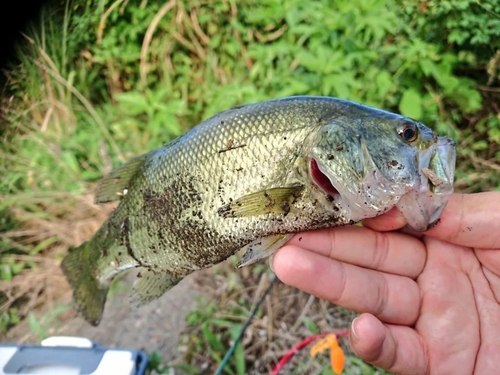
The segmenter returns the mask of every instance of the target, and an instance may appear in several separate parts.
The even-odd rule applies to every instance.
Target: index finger
[[[341,227],[317,230],[297,234],[285,246],[295,246],[321,255],[325,257],[369,269],[415,278],[422,272],[426,258],[425,248],[421,240],[399,233],[382,233],[365,228],[354,226]]]
[[[450,199],[437,225],[433,228],[424,233],[425,234],[441,240],[459,245],[478,248],[493,249],[500,249],[500,192],[483,192],[485,193],[467,194],[454,194]]]
[[[467,194],[453,194],[450,199],[437,225],[423,234],[451,243],[464,246],[487,249],[500,249],[500,192],[483,192],[485,193]],[[379,217],[363,221],[363,225],[372,229],[379,231],[385,231],[394,230],[402,228],[406,225],[406,221],[401,213],[394,209]]]

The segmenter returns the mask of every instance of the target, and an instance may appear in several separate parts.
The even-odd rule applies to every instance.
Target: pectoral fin
[[[147,158],[148,158],[151,152],[136,157],[117,167],[102,179],[99,183],[95,193],[95,203],[99,204],[111,202],[118,200],[123,196],[126,195],[132,178],[142,166]]]
[[[145,304],[162,296],[167,291],[179,283],[183,278],[174,277],[166,273],[156,273],[151,270],[144,270],[139,273],[138,277],[133,286],[131,294],[131,302],[137,306]]]
[[[252,242],[244,247],[246,251],[239,263],[237,265],[238,268],[240,268],[254,263],[260,260],[270,256],[277,250],[287,242],[294,234],[284,234],[282,235],[275,235],[266,237]]]
[[[295,186],[269,189],[250,194],[242,197],[230,203],[223,206],[218,209],[218,215],[224,218],[256,216],[265,214],[276,213],[282,213],[287,214],[291,210],[291,206],[300,195],[303,189],[303,185],[297,185]]]

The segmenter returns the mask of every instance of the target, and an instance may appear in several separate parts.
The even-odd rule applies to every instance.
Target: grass
[[[0,259],[0,332],[4,332],[26,317],[31,309],[55,300],[68,291],[58,266],[69,245],[77,245],[91,236],[114,207],[92,205],[94,184],[114,167],[133,156],[162,145],[214,113],[238,104],[290,95],[331,95],[409,115],[458,141],[456,189],[467,193],[500,188],[500,65],[499,38],[500,0],[485,4],[470,0],[459,0],[453,7],[449,1],[398,1],[319,0],[305,7],[300,0],[237,2],[233,0],[172,0],[167,2],[112,0],[60,0],[43,7],[39,19],[24,31],[25,41],[17,46],[17,54],[3,70],[6,82],[0,98]],[[347,312],[281,285],[275,286],[248,335],[230,367],[235,375],[251,366],[264,371],[299,337],[347,323]],[[192,339],[191,346],[184,344],[187,364],[212,370],[266,283],[264,268],[238,272],[220,270],[216,276],[207,276],[208,294],[224,307],[223,311],[200,308],[188,317],[193,325],[186,335]],[[293,365],[315,366],[320,371],[319,363],[297,356]]]
[[[214,271],[204,271],[197,280],[204,296],[198,302],[198,306],[187,317],[188,326],[180,340],[180,351],[182,356],[173,367],[182,369],[189,374],[209,374],[214,373],[257,301],[269,285],[271,273],[267,265],[262,264],[245,268],[237,273],[233,272],[238,258],[234,256],[229,262],[216,266]],[[260,374],[269,373],[285,353],[303,339],[319,333],[346,330],[357,314],[277,282],[266,297],[257,314],[248,328],[241,342],[224,370],[223,374]],[[309,346],[296,354],[279,373],[284,374],[333,374],[329,364],[329,357],[326,353],[315,358],[309,358]],[[347,356],[345,374],[386,374],[355,358],[349,348],[345,336],[339,340]]]

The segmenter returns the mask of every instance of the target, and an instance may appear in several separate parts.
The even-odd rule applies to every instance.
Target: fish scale
[[[193,271],[215,265],[246,247],[241,264],[249,264],[270,255],[296,232],[348,224],[367,217],[374,217],[392,208],[402,194],[416,188],[415,184],[424,181],[415,177],[419,150],[432,148],[436,138],[431,130],[401,116],[339,99],[324,97],[290,97],[237,107],[213,116],[179,138],[160,148],[139,156],[118,167],[102,180],[96,192],[96,203],[102,203],[121,199],[119,206],[92,239],[70,252],[61,265],[74,291],[74,298],[78,309],[90,323],[97,325],[100,321],[110,281],[119,273],[130,268],[143,268],[132,290],[136,303],[141,304],[158,297]],[[409,144],[396,131],[407,122],[420,131],[419,143]],[[389,161],[396,158],[405,168],[391,170]],[[450,169],[439,168],[438,174]],[[447,194],[446,186],[439,191]]]

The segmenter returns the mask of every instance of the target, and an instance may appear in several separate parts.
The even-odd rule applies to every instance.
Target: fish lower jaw
[[[385,200],[381,201],[379,200],[375,201],[367,199],[363,197],[351,200],[342,200],[338,203],[342,208],[342,210],[349,219],[356,222],[366,219],[373,218],[381,215],[388,211],[395,206],[400,197],[398,196],[388,196]]]
[[[422,232],[435,225],[439,219],[450,197],[454,191],[454,174],[456,158],[456,146],[454,141],[446,137],[439,137],[438,142],[427,149],[419,153],[418,158],[418,181],[416,187],[403,196],[396,205],[405,218],[409,227],[416,231]]]
[[[426,231],[436,224],[445,208],[451,194],[434,194],[426,189],[420,190],[413,190],[404,195],[397,203],[396,206],[405,218],[410,228],[416,231],[421,232]]]

